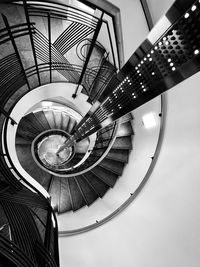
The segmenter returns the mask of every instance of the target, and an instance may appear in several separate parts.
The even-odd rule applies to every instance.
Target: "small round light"
[[[155,74],[155,72],[152,72],[152,76],[156,75]]]
[[[169,45],[169,42],[167,41],[164,43],[167,45]]]
[[[163,41],[164,41],[168,38],[165,37],[163,37]]]
[[[159,49],[157,48],[159,47],[155,46],[155,50]]]
[[[175,71],[177,69],[174,67],[172,67],[172,71]]]
[[[195,55],[199,54],[199,50],[197,48],[194,52]]]
[[[147,54],[147,57],[150,57],[150,54]]]
[[[173,66],[175,64],[173,63],[171,61],[170,66]]]
[[[169,57],[168,62],[171,62],[171,59]]]
[[[145,61],[148,59],[145,57],[144,60]]]
[[[139,69],[137,68],[139,67],[135,67],[135,70]]]
[[[141,65],[142,64],[145,62],[141,61]]]
[[[152,61],[152,58],[149,58],[149,61]]]
[[[197,5],[193,5],[191,9],[193,11],[195,11],[197,7],[195,6]]]
[[[184,17],[186,20],[189,16],[189,13],[185,13]]]
[[[153,52],[155,51],[151,50],[151,54],[155,53]]]
[[[161,46],[162,44],[162,42],[157,43]]]
[[[138,64],[138,68],[139,67],[142,65]]]
[[[143,90],[145,93],[146,89],[146,88],[144,88]]]

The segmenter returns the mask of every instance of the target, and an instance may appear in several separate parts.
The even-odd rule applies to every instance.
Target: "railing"
[[[64,77],[67,82],[80,83],[80,77],[82,76],[81,83],[91,102],[95,101],[115,72],[119,65],[115,57],[114,45],[112,42],[109,24],[106,20],[102,20],[102,25],[107,29],[110,52],[105,52],[105,49],[96,39],[94,43],[95,31],[99,18],[95,16],[71,7],[64,5],[32,1],[23,1],[26,22],[15,25],[9,25],[9,20],[3,14],[4,28],[0,30],[0,45],[7,45],[9,53],[4,56],[0,61],[0,125],[2,136],[2,142],[0,148],[0,171],[5,183],[3,184],[4,188],[0,191],[1,198],[12,192],[13,196],[23,191],[25,187],[30,189],[29,194],[33,190],[35,198],[40,197],[43,203],[48,203],[39,191],[30,184],[24,178],[18,171],[12,162],[9,155],[6,140],[6,130],[9,123],[13,125],[16,123],[9,115],[15,104],[23,95],[34,89],[39,85],[54,82],[53,76],[53,72],[57,71]],[[44,228],[44,233],[40,233],[44,243],[45,249],[38,245],[41,263],[48,258],[49,266],[54,266],[54,258],[58,267],[59,265],[58,250],[58,231],[56,218],[54,213],[48,205],[47,218],[46,224],[41,220],[39,208],[31,208],[31,213],[39,230]],[[91,153],[89,158],[83,164],[79,166],[78,171],[82,171],[93,166],[96,160],[101,159],[107,152],[116,132],[116,123],[110,127],[98,132],[95,148]],[[1,241],[0,251],[11,258],[11,261],[20,266],[35,266],[34,259],[33,262],[21,252],[12,240],[8,240],[0,234]],[[17,43],[18,39],[27,37],[31,38],[29,44],[31,48],[32,53],[29,66],[26,66],[26,62],[21,58],[20,49]],[[65,30],[52,44],[53,37],[52,32],[52,19],[68,20],[72,25]],[[43,35],[37,28],[34,18],[41,15],[48,25],[47,36]],[[76,45],[75,52],[79,65],[66,59],[65,54]],[[37,199],[33,198],[31,202],[27,195],[20,198],[32,204]],[[44,81],[42,77],[42,73],[49,74],[49,80]],[[95,53],[99,52],[99,58],[97,62],[95,59]],[[77,38],[70,39],[76,33]],[[19,197],[13,201],[20,201]],[[17,3],[21,6],[21,0]],[[72,40],[66,43],[66,39]],[[87,55],[90,48],[90,56]],[[52,256],[46,252],[50,251]],[[96,37],[100,34],[96,32]],[[94,93],[94,88],[98,89]],[[13,251],[16,256],[12,256]],[[82,40],[86,40],[84,44]],[[86,61],[91,62],[87,64]],[[106,140],[105,137],[108,132]],[[83,73],[84,65],[85,69]]]
[[[114,122],[114,123],[103,129],[97,132],[97,137],[93,148],[87,159],[81,164],[73,167],[73,166],[68,170],[62,173],[66,177],[87,173],[85,172],[87,172],[93,168],[101,161],[105,158],[112,146],[115,140],[118,127],[119,123],[118,122]]]
[[[82,51],[80,55],[77,49],[81,51],[87,50],[91,47],[92,39],[86,39],[86,42],[83,46],[81,43],[84,38],[93,32],[98,22],[98,18],[93,15],[83,12],[75,8],[73,11],[69,6],[65,6],[65,10],[61,5],[44,4],[32,1],[28,3],[24,0],[24,7],[27,23],[23,23],[18,25],[10,26],[7,18],[3,16],[6,29],[0,30],[0,44],[4,44],[9,41],[14,53],[0,60],[0,73],[2,78],[0,82],[0,103],[3,107],[2,112],[8,116],[13,106],[8,101],[23,85],[26,89],[18,93],[18,98],[22,97],[27,92],[34,89],[36,85],[31,84],[32,78],[36,80],[38,76],[38,81],[37,86],[49,82],[53,82],[52,74],[53,70],[57,71],[65,77],[66,81],[77,83],[80,77],[86,56]],[[102,55],[96,66],[91,54],[90,62],[85,71],[82,83],[86,92],[91,97],[90,101],[94,101],[97,97],[104,89],[107,83],[116,70],[108,60],[108,53],[102,45],[96,41],[93,45],[98,52]],[[87,160],[75,170],[82,171],[92,166],[94,162],[103,156],[114,136],[116,123],[107,130],[102,130],[97,134],[97,138],[94,149]],[[25,36],[30,36],[30,43],[33,53],[32,66],[25,68],[19,54],[18,48],[16,44],[16,39]],[[52,38],[51,27],[51,19],[63,19],[71,21],[70,29],[67,28],[53,43],[50,42]],[[31,21],[34,16],[41,16],[48,21],[48,37],[44,36],[36,27],[36,23]],[[82,65],[72,64],[63,56],[74,44],[78,44],[76,50],[77,55],[83,63]],[[79,29],[81,21],[81,31],[85,30],[85,34],[66,44],[65,39],[72,36],[75,30]],[[49,80],[45,81],[40,77],[42,73],[49,73]],[[110,135],[106,140],[102,140],[102,136],[105,135],[105,131],[109,131]],[[5,155],[10,163],[12,170],[15,166],[10,162],[9,155]],[[21,177],[17,170],[14,170],[18,177]],[[7,149],[5,136],[4,135],[5,149]],[[106,25],[109,30],[108,22],[103,21]],[[38,63],[39,58],[44,63]],[[10,71],[9,65],[12,65],[12,71]],[[95,93],[93,88],[97,88]],[[11,123],[14,123],[11,117]],[[111,47],[113,51],[113,43]],[[83,18],[86,18],[83,23]],[[106,77],[105,73],[109,74]]]
[[[59,266],[58,247],[58,240],[57,236],[58,230],[55,215],[48,201],[42,197],[24,188],[23,189],[14,193],[8,191],[0,194],[0,230],[0,238],[1,242],[0,249],[0,253],[5,256],[18,266],[29,266],[33,267],[48,266],[57,267]],[[41,255],[37,251],[38,245],[43,253]]]

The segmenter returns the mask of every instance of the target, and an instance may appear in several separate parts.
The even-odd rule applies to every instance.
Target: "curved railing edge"
[[[160,129],[157,144],[154,155],[152,158],[152,161],[143,179],[137,188],[123,204],[113,212],[109,215],[103,219],[98,221],[95,223],[88,226],[72,230],[66,231],[59,231],[59,237],[71,236],[73,235],[85,233],[91,230],[93,230],[99,227],[108,222],[109,222],[124,211],[138,196],[140,192],[141,192],[148,181],[153,171],[159,157],[164,137],[164,134],[166,126],[167,103],[167,97],[164,93],[162,96],[161,94],[161,114]]]

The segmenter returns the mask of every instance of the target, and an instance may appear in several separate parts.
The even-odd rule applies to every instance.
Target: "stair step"
[[[121,117],[121,123],[122,123],[133,120],[134,117],[133,117],[132,113],[127,113],[127,114]]]
[[[121,162],[127,163],[128,161],[129,154],[129,150],[121,149],[111,149],[107,155],[106,154],[106,158]],[[104,149],[100,149],[95,151],[95,154],[100,157],[103,153],[106,150]]]
[[[29,120],[28,118],[24,117],[20,120],[20,122],[18,128],[19,131],[23,130],[27,132],[28,134],[28,131],[31,135],[31,133],[35,134],[39,134],[40,132],[39,130],[35,128]]]
[[[118,175],[112,171],[109,170],[105,168],[104,167],[103,163],[101,166],[99,165],[92,169],[91,172],[93,173],[100,179],[109,186],[112,187],[113,187],[118,177]]]
[[[75,211],[86,205],[85,201],[74,178],[72,177],[71,176],[68,180],[69,182],[69,186],[71,194],[72,200],[72,204],[73,202],[72,207],[74,211]]]
[[[76,176],[76,181],[78,184],[80,189],[86,200],[86,202],[88,206],[92,204],[98,197],[98,195],[89,184],[85,178],[83,177],[85,176],[80,175],[78,176]]]
[[[130,136],[126,136],[124,137],[117,137],[112,147],[112,149],[124,149],[131,150],[132,148],[132,137]]]
[[[76,153],[86,153],[89,145],[89,141],[88,138],[86,138],[82,140],[76,144]]]
[[[50,188],[49,189],[49,194],[51,197],[51,203],[55,212],[58,212],[59,206],[60,196],[61,182],[61,178],[59,177],[53,176],[53,177]]]
[[[56,129],[56,127],[54,119],[54,115],[52,110],[45,110],[44,113],[45,116],[51,129]]]
[[[31,128],[30,125],[26,125],[26,123],[24,126],[24,122],[22,123],[20,122],[18,127],[17,130],[16,136],[24,139],[24,140],[33,141],[33,140],[38,134],[38,132]]]
[[[69,185],[68,180],[67,178],[60,178],[60,198],[59,203],[58,212],[61,213],[72,210],[71,197],[69,189]]]
[[[110,125],[102,129],[98,132],[99,138],[101,138],[103,140],[110,139],[110,138],[113,134],[114,124],[113,124],[111,125]]]
[[[62,122],[61,129],[67,131],[68,126],[70,118],[67,114],[63,113],[62,114]]]
[[[23,137],[17,136],[16,137],[16,145],[31,145],[32,142],[29,140],[24,139]]]
[[[62,123],[62,113],[58,111],[53,111],[54,116],[55,126],[57,129],[61,129]]]
[[[27,173],[32,177],[46,189],[48,188],[48,185],[51,178],[51,175],[45,171],[40,168],[35,162],[32,156],[31,151],[31,146],[29,145],[16,145],[16,149],[19,161],[20,161],[20,163]]]
[[[41,124],[42,124],[45,130],[51,129],[51,128],[43,111],[39,111],[39,112],[34,113],[35,116],[40,123]]]
[[[35,117],[34,113],[31,113],[26,116],[24,118],[27,123],[31,125],[30,126],[38,131],[38,133],[40,133],[44,131],[45,131],[45,130],[44,126],[39,122],[41,121],[38,121],[36,115]]]
[[[107,191],[110,187],[104,182],[98,178],[95,174],[90,171],[88,172],[83,174],[83,175],[85,179],[97,194],[98,196],[102,198]]]
[[[132,135],[134,134],[133,129],[131,123],[131,121],[126,121],[128,122],[121,123],[118,129],[117,133],[117,137],[127,136]]]
[[[122,175],[124,167],[124,163],[117,161],[105,158],[100,162],[99,166],[100,166],[105,169],[116,174],[117,175]]]
[[[68,128],[67,129],[68,133],[71,133],[73,129],[76,125],[77,124],[76,120],[71,117],[70,118],[68,125]]]

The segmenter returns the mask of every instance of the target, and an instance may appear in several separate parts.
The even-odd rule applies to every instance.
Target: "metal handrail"
[[[37,55],[35,49],[34,38],[33,38],[36,31],[34,27],[34,23],[30,22],[29,18],[28,9],[25,9],[26,13],[27,23],[20,24],[12,26],[7,25],[7,29],[9,27],[9,32],[5,29],[1,30],[0,40],[0,44],[4,44],[6,42],[10,40],[10,36],[12,35],[13,41],[17,38],[27,35],[31,36],[31,42],[34,54],[35,65],[23,70],[23,67],[18,56],[18,62],[22,69],[18,77],[14,76],[14,80],[11,75],[10,81],[5,75],[6,87],[8,87],[7,95],[1,95],[1,102],[3,108],[7,101],[9,96],[16,92],[23,85],[27,84],[29,87],[27,79],[36,74],[38,75],[39,84],[40,82],[39,74],[43,72],[50,72],[50,78],[52,70],[77,71],[81,71],[81,66],[75,65],[71,65],[71,67],[64,62],[57,64],[50,55],[49,62],[39,64],[37,61]],[[7,177],[9,176],[12,181],[17,185],[25,186],[44,198],[41,192],[30,183],[22,176],[13,163],[10,157],[8,150],[6,134],[10,118],[10,114],[16,103],[14,103],[12,107],[9,108],[9,111],[6,110],[6,115],[9,115],[5,119],[2,125],[3,129],[2,134],[2,140],[4,143],[4,147],[0,149],[2,153],[0,160],[0,168],[3,174]],[[79,173],[83,173],[87,171],[95,166],[106,156],[110,149],[115,139],[118,127],[118,123],[114,123],[111,136],[106,147],[104,146],[100,156],[98,153],[98,158],[97,162],[93,162],[88,163],[86,170],[84,163],[79,167]],[[94,77],[98,74],[98,70],[87,68],[85,73],[89,76]],[[52,212],[55,223],[55,235],[58,228],[57,223],[56,217],[53,211]],[[97,141],[101,145],[101,132],[100,130]],[[97,77],[104,82],[103,77]],[[47,13],[49,20],[50,22],[50,17],[49,13]],[[28,88],[33,91],[36,88]],[[52,48],[48,42],[49,49]],[[102,23],[107,23],[104,19]],[[16,66],[17,70],[20,70],[18,66]],[[26,8],[26,1],[23,1],[25,5]],[[49,82],[52,82],[51,77]],[[95,152],[94,150],[93,155],[94,157]],[[60,4],[61,7],[64,6]],[[61,17],[64,15],[62,13]],[[111,43],[111,48],[113,46]],[[15,73],[13,71],[12,75]],[[22,93],[23,95],[27,93]],[[37,1],[34,2],[37,4]],[[18,83],[18,86],[15,84]],[[15,1],[15,3],[19,1]],[[56,12],[58,13],[58,9]],[[113,47],[112,51],[113,54]]]

